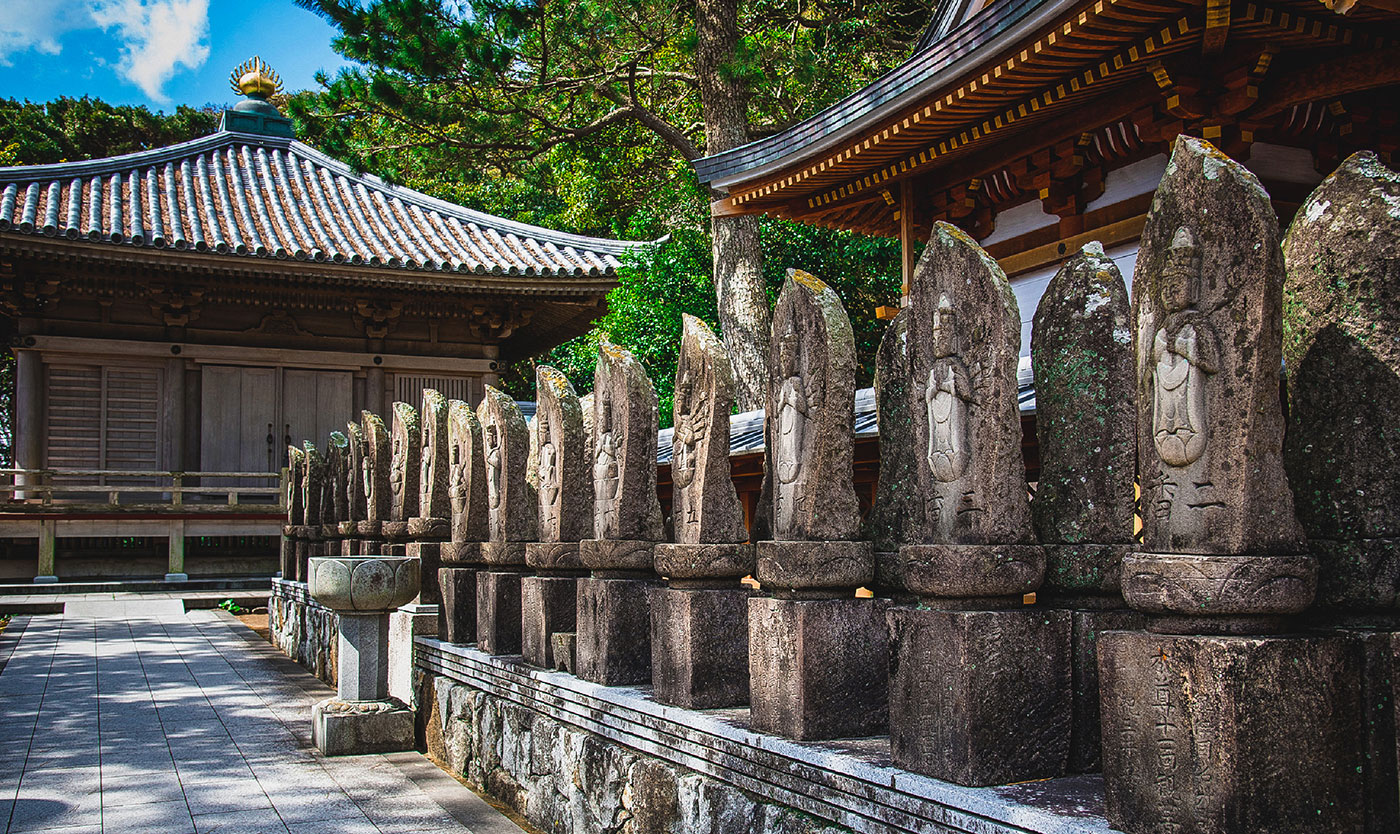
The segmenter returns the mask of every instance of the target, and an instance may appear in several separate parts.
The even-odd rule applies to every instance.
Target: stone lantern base
[[[413,711],[396,699],[377,701],[343,701],[338,698],[330,698],[314,705],[312,711],[312,738],[318,749],[326,756],[371,754],[412,750],[415,744]]]

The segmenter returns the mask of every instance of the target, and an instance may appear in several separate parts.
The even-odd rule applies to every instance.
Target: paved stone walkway
[[[17,618],[0,644],[0,832],[203,834],[393,834],[432,833],[520,834],[519,828],[417,753],[324,759],[309,744],[309,707],[332,692],[309,674],[299,674],[250,632],[212,611],[185,612],[177,600],[81,602],[59,616]]]

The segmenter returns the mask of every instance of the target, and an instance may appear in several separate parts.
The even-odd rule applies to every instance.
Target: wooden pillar
[[[184,471],[190,468],[185,458],[185,410],[186,404],[184,359],[172,358],[167,363],[165,372],[161,406],[163,421],[162,450],[166,468],[175,471]]]
[[[22,349],[16,350],[14,451],[15,467],[21,469],[43,469],[44,412],[43,367],[39,351]],[[40,478],[21,478],[17,483],[39,483]],[[33,497],[25,493],[17,493],[16,498]]]
[[[168,582],[179,582],[188,581],[188,576],[185,570],[185,519],[177,519],[171,522],[168,538],[168,569],[164,579]]]
[[[39,521],[37,572],[34,579],[34,583],[54,583],[58,581],[55,568],[56,560],[56,522],[52,519]]]
[[[904,180],[900,185],[900,208],[899,213],[902,277],[902,293],[901,306],[908,306],[911,281],[916,260],[914,255],[916,242],[914,197],[913,180]]]
[[[375,366],[366,370],[366,405],[365,410],[385,418],[385,373],[381,367]]]

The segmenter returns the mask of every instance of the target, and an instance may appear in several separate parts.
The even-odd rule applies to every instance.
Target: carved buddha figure
[[[407,461],[403,441],[396,433],[393,442],[391,457],[390,482],[392,500],[395,507],[402,506],[401,501],[406,479],[406,467]]]
[[[1208,377],[1218,372],[1219,354],[1218,337],[1206,319],[1196,309],[1200,280],[1201,258],[1191,231],[1183,226],[1176,231],[1157,285],[1166,317],[1162,327],[1157,329],[1152,344],[1151,364],[1153,399],[1152,419],[1154,444],[1162,461],[1171,466],[1187,466],[1199,459],[1204,452],[1208,439],[1206,412]]]
[[[616,444],[613,432],[611,403],[604,402],[599,415],[598,437],[593,472],[595,495],[595,519],[599,527],[596,532],[597,538],[605,538],[609,532],[616,529],[616,502],[620,476]]]
[[[539,492],[541,535],[544,536],[546,530],[557,536],[561,520],[559,502],[560,493],[558,455],[552,432],[552,424],[543,410],[538,417],[537,431],[540,444],[538,452],[538,488]]]
[[[499,427],[493,422],[483,425],[483,431],[489,507],[493,510],[500,508],[502,495],[502,453]],[[490,516],[491,534],[493,540],[498,539],[498,513],[492,512]]]
[[[467,473],[466,463],[461,453],[461,447],[460,440],[452,443],[450,453],[449,497],[454,515],[459,515],[465,511],[465,506],[468,494]]]
[[[433,459],[433,439],[431,421],[425,421],[422,433],[422,442],[420,460],[419,499],[419,512],[426,516],[430,511]]]
[[[699,447],[706,437],[710,419],[708,399],[704,384],[696,382],[689,366],[682,368],[682,376],[675,396],[677,420],[674,431],[673,458],[673,484],[678,489],[676,496],[684,521],[695,522],[702,497],[697,494],[699,486],[695,479],[698,462]]]
[[[366,501],[367,514],[369,506],[373,508],[375,499],[371,457],[367,454],[361,458],[361,474]]]
[[[779,369],[781,381],[776,402],[777,422],[774,457],[777,473],[775,496],[776,502],[777,529],[783,531],[792,529],[796,521],[803,463],[803,446],[809,417],[810,399],[806,384],[801,376],[797,335],[791,319],[779,341]]]
[[[968,442],[968,411],[972,398],[971,380],[965,365],[957,353],[956,314],[947,295],[942,295],[934,312],[931,328],[932,344],[935,359],[930,368],[924,391],[925,408],[928,426],[926,458],[934,478],[942,482],[953,482],[960,478],[967,469],[971,457]]]

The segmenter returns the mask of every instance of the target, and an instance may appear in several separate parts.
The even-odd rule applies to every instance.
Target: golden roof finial
[[[232,90],[248,97],[265,100],[282,91],[282,81],[274,70],[258,56],[255,56],[233,70],[230,76]]]

